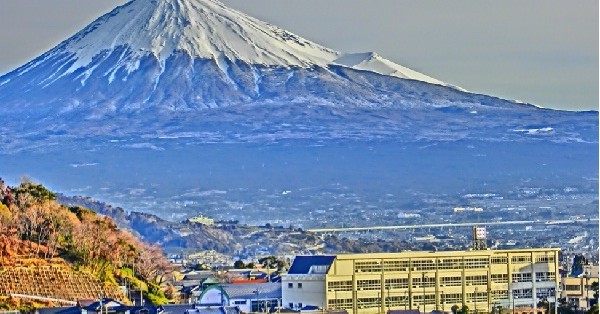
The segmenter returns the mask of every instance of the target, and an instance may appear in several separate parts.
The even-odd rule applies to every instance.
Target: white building
[[[295,310],[299,310],[304,307],[315,306],[321,308],[326,308],[326,282],[325,277],[331,265],[335,259],[335,256],[297,256],[287,274],[282,277],[282,297],[283,307]]]
[[[225,306],[233,306],[237,307],[243,312],[266,312],[266,309],[276,309],[280,307],[282,294],[281,283],[255,283],[233,284],[227,284],[211,285],[204,290],[199,297],[197,303],[197,308],[203,308]]]

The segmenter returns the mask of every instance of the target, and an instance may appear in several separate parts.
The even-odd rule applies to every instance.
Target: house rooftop
[[[332,264],[336,257],[337,256],[314,255],[316,256],[297,256],[294,260],[287,274],[309,274],[313,266],[324,266],[328,269]]]
[[[282,292],[281,283],[248,283],[244,284],[223,284],[219,285],[211,286],[212,289],[222,289],[230,299],[258,299],[274,299],[282,297]]]

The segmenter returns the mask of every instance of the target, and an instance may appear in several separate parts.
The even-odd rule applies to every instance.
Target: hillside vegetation
[[[130,233],[119,229],[110,217],[99,215],[93,211],[82,207],[68,207],[57,203],[55,194],[39,184],[25,181],[16,187],[7,186],[0,178],[0,273],[35,277],[35,273],[46,273],[40,269],[53,269],[58,266],[61,270],[55,274],[71,273],[75,277],[90,277],[89,282],[97,282],[105,295],[112,294],[120,283],[127,281],[135,288],[145,290],[150,300],[155,303],[165,303],[167,300],[161,288],[168,272],[168,263],[159,248],[142,242]],[[9,297],[11,293],[24,294],[31,294],[42,297],[64,299],[64,295],[56,295],[52,289],[40,290],[25,286],[11,286],[7,284],[0,292],[0,309],[10,309],[23,306],[22,302],[16,302]],[[31,285],[43,286],[44,275],[29,281]],[[97,298],[96,294],[87,297]]]

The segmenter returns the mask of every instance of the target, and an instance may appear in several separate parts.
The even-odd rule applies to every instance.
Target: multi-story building
[[[542,300],[554,302],[558,284],[557,269],[558,249],[545,248],[541,249],[483,250],[436,252],[416,252],[361,254],[344,254],[332,256],[300,256],[295,259],[287,275],[282,278],[282,302],[285,307],[296,309],[309,305],[329,309],[343,309],[351,313],[385,313],[389,310],[418,310],[422,312],[430,312],[434,310],[450,312],[454,305],[461,307],[466,306],[473,312],[489,313],[493,307],[526,309],[528,313],[537,307],[538,302]]]
[[[584,271],[575,277],[565,277],[561,278],[561,287],[562,285],[561,297],[565,299],[567,303],[577,309],[586,310],[593,305],[595,301],[593,288],[591,288],[592,284],[599,281],[599,269],[598,265],[584,265]]]

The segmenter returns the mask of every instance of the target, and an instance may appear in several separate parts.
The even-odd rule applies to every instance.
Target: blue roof
[[[329,270],[329,268],[337,256],[314,255],[316,256],[297,256],[294,260],[287,274],[308,274],[312,266],[327,266]]]

